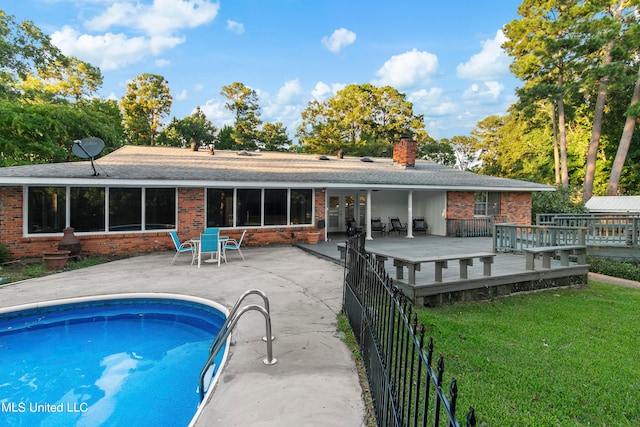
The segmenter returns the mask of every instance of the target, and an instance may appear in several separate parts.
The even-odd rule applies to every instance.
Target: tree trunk
[[[552,103],[552,126],[553,140],[554,160],[555,182],[556,185],[560,185],[561,181],[560,164],[560,158],[558,142],[558,132],[557,115],[556,105]]]
[[[607,195],[612,196],[617,195],[618,193],[619,182],[626,158],[636,126],[637,116],[628,116],[625,122],[624,128],[620,140],[617,152],[612,167],[607,190]],[[638,72],[638,77],[636,81],[630,105],[633,105],[640,102],[640,66]]]
[[[569,182],[567,163],[567,149],[566,132],[565,115],[562,91],[563,89],[563,76],[561,70],[558,77],[558,86],[560,94],[557,101],[558,119],[558,129],[560,148],[560,158],[561,178],[563,188],[568,188]]]
[[[583,200],[586,201],[591,198],[593,191],[593,186],[595,175],[596,165],[603,120],[604,109],[608,90],[609,79],[609,75],[605,75],[600,78],[596,101],[591,135],[585,169],[585,176],[583,192]],[[605,48],[604,57],[602,65],[604,67],[610,64],[613,60],[611,52],[614,46],[614,40],[608,42]]]

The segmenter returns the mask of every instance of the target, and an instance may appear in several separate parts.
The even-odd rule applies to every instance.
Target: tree
[[[56,63],[65,63],[66,57],[51,42],[50,38],[46,35],[30,21],[16,22],[15,17],[0,10],[0,98],[6,98],[19,96],[19,82],[27,78],[29,74],[37,75],[39,70]]]
[[[268,123],[264,124],[260,133],[260,139],[265,151],[286,151],[288,146],[291,145],[291,141],[287,133],[286,127],[280,122]]]
[[[418,143],[417,148],[417,154],[420,158],[432,161],[436,163],[448,166],[455,166],[456,162],[456,154],[449,140],[444,137],[442,140],[422,143]]]
[[[606,194],[610,196],[618,195],[620,179],[631,143],[636,125],[640,116],[640,67],[639,65],[638,72],[630,105],[626,113],[626,119],[622,135],[619,143],[617,152],[612,166]]]
[[[185,146],[193,140],[198,146],[210,144],[214,142],[216,135],[217,129],[206,117],[198,105],[192,114],[181,119],[172,118],[171,122],[161,131],[158,137],[158,142],[164,144],[172,146]]]
[[[71,151],[72,141],[89,136],[99,137],[105,141],[107,152],[123,145],[124,131],[121,124],[122,119],[115,101],[93,100],[82,105],[54,104],[36,104],[0,101],[0,165],[4,166],[25,164],[58,162],[74,160]]]
[[[634,1],[624,0],[604,0],[600,2],[585,2],[584,8],[589,12],[584,26],[585,38],[588,51],[584,55],[595,55],[600,64],[592,67],[590,74],[597,78],[597,93],[594,111],[593,124],[586,162],[583,196],[586,201],[592,196],[599,144],[602,132],[603,120],[606,99],[610,84],[624,75],[624,66],[619,55],[626,56],[627,49],[618,49],[625,32],[631,27],[637,27],[637,6]]]
[[[341,149],[348,155],[358,155],[366,151],[372,155],[390,155],[390,145],[404,135],[413,135],[419,140],[425,140],[428,136],[424,130],[423,116],[414,115],[412,104],[405,100],[406,96],[390,86],[378,87],[368,84],[357,85],[353,84],[345,87],[333,97],[325,102],[311,101],[302,114],[302,122],[296,132],[306,152],[315,152],[334,153]]]
[[[127,90],[120,103],[123,113],[125,126],[131,143],[135,145],[154,145],[156,137],[162,125],[162,119],[169,114],[172,103],[172,99],[167,82],[161,75],[143,73],[127,85]]]
[[[67,98],[71,98],[76,103],[82,99],[91,98],[102,85],[103,79],[100,69],[75,57],[70,57],[65,61],[58,61],[45,67],[39,71],[39,76],[43,81],[47,82],[45,89],[56,94]]]
[[[232,136],[238,148],[248,150],[253,150],[258,147],[259,135],[259,128],[261,124],[260,115],[260,108],[258,102],[258,96],[256,91],[239,82],[235,82],[230,85],[224,86],[222,88],[221,94],[225,96],[228,101],[224,107],[233,113],[235,118]]]
[[[451,145],[454,151],[456,159],[456,166],[461,170],[472,170],[478,167],[480,163],[480,154],[481,150],[478,149],[478,141],[475,137],[469,136],[454,136],[451,140]]]
[[[570,31],[576,24],[571,13],[576,0],[551,0],[543,2],[536,0],[524,0],[517,10],[523,19],[511,21],[504,30],[508,40],[504,45],[505,51],[515,59],[510,68],[517,77],[525,81],[525,86],[518,91],[520,98],[520,108],[524,109],[543,99],[549,99],[555,104],[558,117],[557,123],[560,151],[561,180],[564,187],[569,186],[569,174],[567,166],[567,146],[565,100],[568,92],[580,92],[573,87],[578,80],[571,77],[579,73],[574,58],[577,54],[576,48],[581,42],[580,37]]]

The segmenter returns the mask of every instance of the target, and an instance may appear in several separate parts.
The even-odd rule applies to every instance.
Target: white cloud
[[[214,99],[212,99],[207,101],[202,107],[201,105],[201,110],[205,115],[213,124],[219,128],[223,127],[225,125],[233,126],[234,119],[233,115],[224,105],[226,102]]]
[[[481,52],[472,56],[469,61],[458,65],[456,71],[457,76],[462,79],[482,81],[485,80],[495,80],[509,75],[509,67],[511,60],[500,46],[507,40],[502,30],[498,30],[494,38],[483,42]]]
[[[73,55],[83,60],[99,66],[102,70],[107,71],[116,69],[139,61],[150,54],[157,54],[183,43],[185,39],[181,37],[155,37],[151,38],[139,37],[128,37],[123,34],[108,33],[94,36],[80,33],[68,26],[64,26],[61,30],[54,32],[51,36],[52,42],[66,55]]]
[[[84,26],[92,32],[105,31],[112,27],[123,27],[140,30],[149,35],[169,34],[184,28],[194,28],[212,21],[217,15],[220,5],[204,0],[155,0],[149,5],[137,3],[134,7],[132,3],[119,2],[113,3],[104,13],[85,22]]]
[[[443,116],[452,114],[456,112],[458,108],[456,103],[452,102],[449,98],[445,96],[443,90],[440,88],[432,88],[428,90],[423,89],[410,93],[407,97],[408,100],[414,104],[414,112],[419,112],[423,113],[427,116]]]
[[[241,34],[244,33],[245,29],[244,28],[244,24],[231,20],[227,20],[227,29],[237,34]]]
[[[338,53],[345,47],[354,43],[356,39],[356,35],[355,33],[344,28],[340,28],[342,29],[335,30],[331,36],[327,37],[328,36],[323,37],[321,41],[324,47],[330,51],[334,53]]]
[[[158,59],[155,61],[155,65],[162,68],[162,67],[166,67],[170,65],[171,63],[171,61],[166,59]]]
[[[336,94],[340,90],[346,86],[343,84],[333,84],[330,86],[323,82],[317,82],[314,88],[311,93],[312,99],[319,101],[323,101]]]
[[[204,89],[204,85],[200,83],[199,83],[194,86],[194,90],[198,92],[203,90]]]
[[[174,98],[179,101],[187,100],[188,98],[188,94],[186,89],[183,89],[180,93],[175,96]]]
[[[158,55],[185,42],[187,37],[177,34],[180,29],[193,28],[208,23],[216,17],[220,6],[207,0],[153,0],[153,4],[145,4],[121,1],[113,3],[103,13],[83,22],[89,33],[83,34],[69,26],[65,26],[51,35],[52,42],[67,55],[72,55],[98,66],[104,71],[112,70],[136,63],[149,56]],[[169,63],[161,59],[155,62],[159,66],[167,66]],[[112,27],[122,31],[111,32]],[[131,30],[137,35],[129,35]]]
[[[287,104],[291,102],[297,98],[302,94],[302,88],[299,79],[288,81],[280,88],[276,97],[276,102],[279,104]]]
[[[482,86],[474,83],[464,91],[462,98],[466,100],[472,100],[480,102],[494,102],[498,100],[500,95],[505,89],[504,85],[495,81],[487,81],[482,84]]]
[[[414,50],[399,55],[395,55],[385,62],[383,66],[375,74],[380,78],[372,82],[381,86],[388,85],[400,90],[428,84],[432,76],[438,68],[438,61],[437,56],[428,52]]]

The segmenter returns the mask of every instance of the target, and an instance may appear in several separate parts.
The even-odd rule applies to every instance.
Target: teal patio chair
[[[237,250],[241,257],[244,262],[245,259],[240,249],[243,239],[246,233],[246,228],[242,233],[242,234],[239,240],[233,239],[229,239],[225,241],[223,247],[223,252],[225,261],[226,263],[226,251],[230,249],[233,250]]]
[[[211,261],[217,261],[219,267],[222,255],[221,257],[221,249],[220,242],[218,234],[210,233],[202,233],[200,237],[200,243],[198,246],[198,268],[200,268],[202,260],[202,254],[207,253],[211,253]]]
[[[171,262],[171,266],[180,254],[190,252],[192,257],[191,265],[193,264],[195,259],[196,253],[196,245],[194,241],[188,240],[181,243],[178,237],[177,232],[171,230],[170,235],[176,249],[176,252]]]
[[[208,234],[219,234],[220,232],[220,228],[218,227],[206,227],[205,229],[205,233]]]

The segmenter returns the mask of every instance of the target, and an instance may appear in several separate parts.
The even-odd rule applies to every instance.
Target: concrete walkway
[[[364,426],[364,408],[357,372],[349,350],[336,334],[336,315],[341,310],[343,269],[338,265],[293,247],[244,248],[246,263],[235,253],[229,253],[229,262],[225,265],[205,264],[200,269],[190,265],[189,255],[182,255],[174,265],[168,265],[174,253],[147,255],[7,285],[0,286],[0,307],[81,296],[135,292],[159,292],[191,295],[216,301],[230,308],[244,291],[257,288],[266,293],[270,301],[274,340],[273,351],[278,363],[271,367],[261,362],[266,356],[266,344],[260,339],[265,335],[264,318],[259,313],[250,312],[243,316],[232,336],[233,342],[227,364],[212,396],[197,422],[196,426]],[[250,296],[245,303],[262,303],[258,296]],[[194,377],[194,390],[198,384]]]

